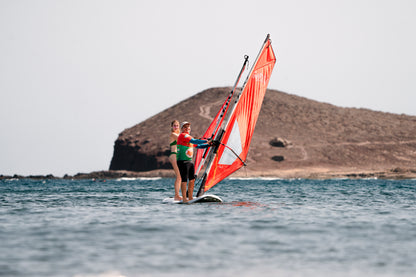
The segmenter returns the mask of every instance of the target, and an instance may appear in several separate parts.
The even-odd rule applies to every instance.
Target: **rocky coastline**
[[[353,171],[347,168],[314,168],[290,170],[272,171],[251,171],[243,168],[230,176],[237,178],[270,178],[293,179],[386,179],[397,180],[416,179],[416,169],[406,168],[393,168],[389,170],[359,170]],[[65,175],[62,177],[58,177],[51,174],[45,175],[29,175],[25,176],[21,175],[0,175],[0,180],[21,179],[43,180],[48,179],[75,180],[83,180],[87,179],[98,180],[105,180],[125,178],[174,178],[173,170],[164,169],[156,170],[140,172],[121,170],[108,170],[96,171],[88,173],[78,173],[74,175]]]

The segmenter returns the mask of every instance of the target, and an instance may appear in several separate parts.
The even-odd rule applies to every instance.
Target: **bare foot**
[[[176,201],[181,201],[182,199],[182,197],[180,196],[175,196],[174,199]]]

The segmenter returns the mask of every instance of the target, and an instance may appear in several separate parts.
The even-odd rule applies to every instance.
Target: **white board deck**
[[[197,203],[214,202],[223,202],[221,198],[215,195],[211,194],[206,194],[189,201],[188,202],[187,204]],[[174,200],[173,196],[168,198],[165,198],[162,202],[162,203],[169,204],[180,204],[184,203],[182,201]]]

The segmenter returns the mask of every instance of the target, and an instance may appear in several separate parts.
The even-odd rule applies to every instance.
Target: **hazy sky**
[[[301,0],[199,1],[83,0],[0,0],[0,174],[53,174],[57,176],[108,169],[113,152],[114,142],[120,132],[181,101],[207,88],[232,85],[242,64],[244,55],[248,54],[253,62],[266,35],[270,33],[277,59],[277,64],[268,87],[312,99],[346,107],[359,107],[388,112],[416,115],[416,2],[411,0],[373,0],[319,1]]]

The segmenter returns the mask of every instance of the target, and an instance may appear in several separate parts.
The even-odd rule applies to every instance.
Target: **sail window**
[[[240,155],[242,151],[241,139],[240,135],[240,131],[237,120],[235,121],[228,140],[227,142],[227,146],[234,150],[235,155],[231,150],[226,147],[222,156],[221,157],[220,161],[217,163],[225,165],[230,165],[237,159],[236,155]]]

